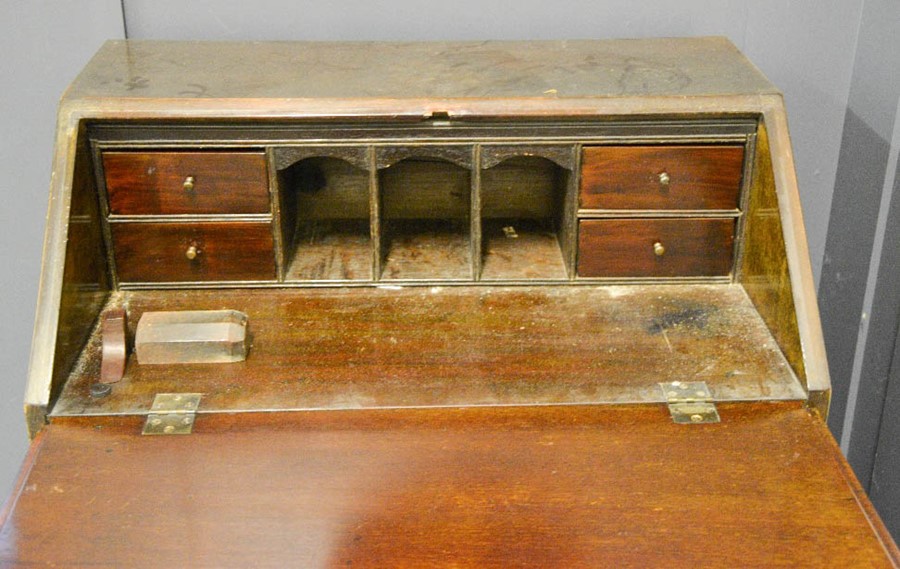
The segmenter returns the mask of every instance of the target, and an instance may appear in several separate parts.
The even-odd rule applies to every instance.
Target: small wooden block
[[[248,317],[244,313],[233,310],[214,310],[210,311],[183,311],[145,312],[140,319],[136,330],[135,350],[139,364],[224,363],[238,362],[246,359],[247,349],[247,331]]]
[[[101,332],[102,336],[102,356],[100,382],[108,384],[116,383],[122,379],[125,369],[127,357],[126,328],[126,313],[124,309],[116,308],[108,311],[103,315]]]

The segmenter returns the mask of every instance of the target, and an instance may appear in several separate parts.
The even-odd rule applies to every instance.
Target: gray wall
[[[894,535],[900,537],[900,417],[900,281],[897,277],[900,263],[900,112],[900,14],[896,0],[866,0],[860,24],[851,89],[847,108],[819,294],[834,389],[834,401],[829,423],[859,478]]]
[[[0,24],[0,51],[2,55],[0,102],[3,130],[0,140],[0,232],[0,317],[0,399],[0,502],[5,500],[27,447],[27,441],[22,406],[34,315],[55,128],[55,116],[58,99],[67,85],[106,39],[124,37],[120,0],[82,0],[78,2],[26,1],[2,1]]]
[[[829,424],[846,449],[852,436],[853,415],[859,400],[862,357],[856,358],[856,353],[864,348],[870,328],[870,314],[874,291],[874,273],[879,267],[878,250],[883,243],[884,228],[893,179],[892,155],[895,162],[898,142],[894,127],[900,93],[900,75],[896,71],[900,58],[900,12],[895,0],[867,0],[861,21],[851,89],[846,110],[844,129],[823,270],[820,282],[819,297],[834,384],[834,399]],[[882,314],[874,314],[877,320],[875,329],[882,327]],[[871,390],[877,385],[869,385],[869,395],[876,395]],[[881,336],[889,330],[879,329]]]
[[[3,376],[0,380],[0,494],[6,495],[26,446],[21,404],[31,334],[49,170],[55,102],[60,92],[103,39],[123,36],[123,24],[130,38],[178,39],[522,39],[726,35],[785,92],[814,269],[818,279],[821,268],[838,165],[846,161],[845,115],[853,81],[855,97],[865,98],[868,85],[854,65],[859,63],[858,43],[865,0],[815,1],[662,0],[651,2],[628,0],[561,0],[557,1],[459,0],[455,2],[380,0],[222,2],[210,0],[98,0],[67,3],[1,1],[4,8],[0,44],[4,49],[2,109],[6,133],[0,158],[0,179],[4,184],[3,228],[7,235],[0,243],[0,258],[4,262],[2,306]],[[838,187],[848,187],[854,178],[848,173]],[[853,198],[842,193],[842,204]]]

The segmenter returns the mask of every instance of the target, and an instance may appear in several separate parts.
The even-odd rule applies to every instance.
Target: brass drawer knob
[[[660,242],[655,242],[653,245],[653,250],[655,255],[659,257],[661,257],[665,254],[666,250],[662,243]]]
[[[201,252],[195,245],[191,245],[185,252],[185,257],[189,260],[194,260],[199,256]]]
[[[658,179],[661,186],[668,186],[670,183],[670,177],[668,173],[664,171],[658,175]]]
[[[183,190],[190,192],[194,190],[195,182],[195,178],[192,176],[187,176],[183,183]]]

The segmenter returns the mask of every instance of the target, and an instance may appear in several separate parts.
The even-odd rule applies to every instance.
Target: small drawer
[[[622,219],[582,220],[579,225],[578,273],[579,277],[672,277],[727,276],[731,272],[735,221],[730,218],[689,218],[685,219]]]
[[[126,215],[207,214],[236,214],[269,213],[270,207],[266,160],[263,152],[130,152],[108,151],[103,153],[103,161],[110,213]]]
[[[732,210],[738,207],[743,167],[744,150],[742,146],[708,146],[604,146],[584,147],[583,152],[580,203],[581,209],[635,209],[685,210],[698,209]]]
[[[111,223],[113,246],[117,272],[120,282],[189,282],[210,281],[275,280],[274,242],[271,224],[252,222],[202,223],[155,223]]]

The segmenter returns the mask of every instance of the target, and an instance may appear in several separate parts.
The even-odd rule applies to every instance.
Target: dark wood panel
[[[383,220],[403,220],[454,219],[466,220],[470,217],[471,183],[471,172],[453,163],[438,159],[407,158],[379,171],[379,180],[382,214]]]
[[[735,221],[731,219],[698,219],[626,219],[582,220],[579,224],[579,242],[578,275],[582,277],[665,277],[688,276],[726,276],[731,271]],[[656,251],[658,243],[663,249]]]
[[[122,282],[210,281],[223,280],[273,280],[275,276],[274,243],[270,224],[255,222],[224,222],[218,223],[122,223],[111,224],[118,278]],[[194,257],[190,259],[187,251],[193,247]]]
[[[607,146],[585,147],[583,152],[580,207],[586,209],[716,209],[725,210],[737,208],[742,175],[744,148],[740,146],[710,146]],[[664,174],[668,177],[665,184],[660,177]]]
[[[58,329],[55,341],[55,357],[50,388],[51,398],[57,396],[90,337],[96,321],[110,293],[106,252],[103,242],[99,204],[96,198],[97,188],[88,144],[82,128],[81,136],[77,139],[76,158],[72,181],[71,198],[68,222],[61,294],[58,315]]]
[[[543,158],[517,156],[505,160],[494,166],[481,171],[481,215],[486,219],[513,218],[530,219],[550,219],[558,226],[561,215],[562,203],[568,180],[567,172],[549,160]]]
[[[107,151],[102,154],[111,214],[127,215],[228,213],[267,213],[270,209],[267,173],[265,155],[260,152],[128,152]],[[188,177],[193,177],[193,188],[186,189],[185,182]]]
[[[113,306],[126,306],[131,330],[146,310],[236,309],[248,314],[253,344],[245,362],[231,364],[164,366],[142,366],[131,357],[124,377],[105,400],[90,399],[89,384],[99,376],[99,339],[95,336],[53,411],[57,414],[141,412],[149,407],[155,393],[186,390],[204,393],[204,409],[225,411],[273,409],[336,409],[478,405],[517,405],[661,401],[657,382],[690,379],[707,382],[717,399],[802,399],[806,397],[773,339],[740,286],[719,285],[589,286],[421,287],[353,289],[131,291],[115,296]]]
[[[751,185],[743,237],[743,254],[741,258],[740,279],[748,295],[773,334],[798,377],[806,384],[806,373],[793,294],[793,290],[786,252],[783,228],[775,186],[773,169],[766,125],[761,123],[758,133]]]
[[[292,201],[299,220],[325,220],[368,219],[370,215],[369,192],[369,173],[342,159],[326,157],[313,157],[297,162],[289,168],[279,172],[279,185],[285,201]]]
[[[898,555],[852,477],[824,425],[798,403],[766,404],[722,404],[720,425],[673,425],[664,406],[505,408],[220,415],[199,415],[193,436],[139,437],[141,417],[111,417],[57,420],[49,426],[0,533],[0,566],[182,567],[425,567],[894,567]]]

